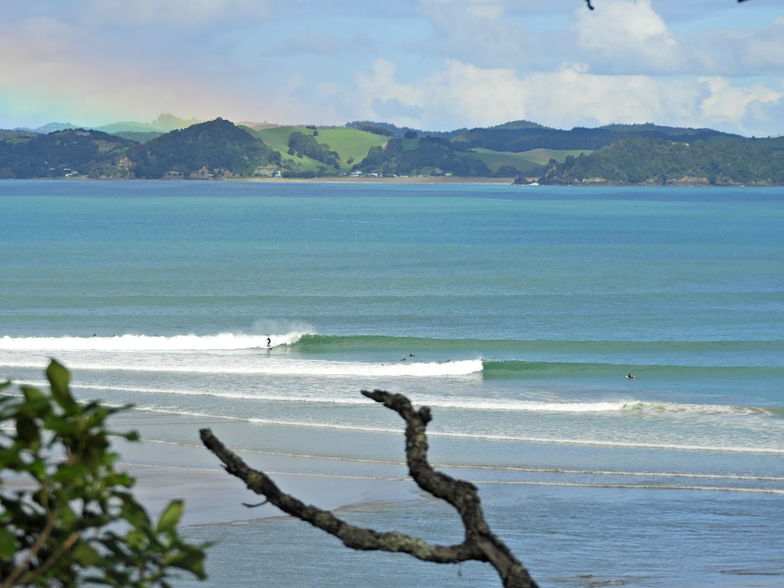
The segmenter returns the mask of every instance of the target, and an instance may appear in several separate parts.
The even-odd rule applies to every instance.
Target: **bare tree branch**
[[[431,494],[446,501],[459,512],[465,528],[464,542],[453,546],[433,545],[419,538],[396,532],[383,533],[349,524],[328,511],[304,503],[292,496],[281,491],[265,473],[251,468],[207,429],[200,429],[201,441],[222,461],[227,472],[241,479],[251,491],[264,496],[272,504],[288,514],[307,522],[339,538],[348,547],[359,550],[378,550],[407,553],[421,560],[439,563],[457,563],[470,560],[489,562],[496,570],[505,588],[535,588],[537,584],[507,547],[490,529],[485,521],[477,490],[474,485],[434,470],[427,460],[428,446],[425,429],[431,418],[430,409],[423,407],[416,411],[407,397],[378,390],[361,392],[367,397],[397,412],[405,422],[406,456],[410,474],[419,487]]]

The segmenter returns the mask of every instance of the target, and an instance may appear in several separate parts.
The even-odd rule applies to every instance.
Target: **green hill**
[[[219,118],[212,121],[193,125],[185,129],[170,132],[137,147],[132,156],[136,177],[152,178],[169,177],[196,178],[213,178],[256,175],[258,169],[266,165],[278,165],[280,156],[257,138],[226,120]]]
[[[403,176],[451,175],[466,177],[523,177],[527,183],[538,177],[542,183],[586,184],[595,183],[634,184],[666,184],[670,183],[784,185],[784,137],[750,139],[706,129],[693,129],[651,125],[610,125],[593,129],[576,128],[569,131],[548,128],[526,121],[515,121],[494,127],[429,134],[410,129],[400,134],[401,129],[385,123],[350,123],[346,127],[285,126],[254,129],[219,119],[198,123],[163,114],[152,124],[118,123],[106,129],[186,126],[172,131],[128,130],[109,134],[93,130],[71,129],[42,134],[26,130],[0,130],[0,178],[46,177],[171,178],[314,177],[358,175]]]
[[[0,178],[68,177],[79,176],[121,178],[133,176],[132,165],[128,157],[136,144],[112,135],[100,132],[81,129],[70,129],[55,132],[45,135],[22,133],[0,134]]]
[[[541,167],[545,165],[552,159],[562,162],[569,156],[575,156],[590,153],[590,150],[561,150],[540,148],[521,152],[513,152],[497,151],[478,147],[471,150],[477,158],[484,162],[495,175],[501,177],[513,177],[520,174],[530,175],[542,171]]]
[[[431,175],[480,176],[487,177],[492,175],[488,166],[474,153],[456,146],[448,140],[436,137],[410,138],[396,138],[391,139],[382,147],[373,147],[366,158],[356,167],[358,171],[386,176],[413,175]]]
[[[370,148],[386,143],[387,137],[356,129],[344,127],[331,127],[319,129],[302,126],[286,126],[259,130],[255,130],[245,127],[248,132],[261,140],[272,149],[280,152],[285,175],[325,175],[348,172],[357,163],[364,159]],[[289,143],[293,133],[299,133],[313,138],[316,143],[324,146],[323,151],[331,151],[337,154],[337,167],[326,161],[321,160],[299,151],[292,151]]]
[[[776,185],[784,184],[784,152],[772,150],[752,140],[727,140],[697,141],[690,143],[641,138],[631,138],[623,140],[584,156],[568,157],[561,163],[550,163],[539,182],[554,184],[641,184]]]
[[[139,132],[133,131],[123,131],[121,132],[111,133],[117,136],[128,140],[140,143],[146,143],[151,140],[161,136],[166,133],[159,131]]]

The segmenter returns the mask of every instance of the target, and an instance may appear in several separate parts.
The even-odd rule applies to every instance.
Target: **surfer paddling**
[[[636,376],[634,374],[630,373],[629,373],[624,377],[627,379],[636,379]]]

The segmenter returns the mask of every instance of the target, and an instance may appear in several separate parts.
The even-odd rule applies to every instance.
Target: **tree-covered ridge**
[[[24,130],[0,131],[0,178],[63,177],[137,178],[172,178],[195,179],[242,177],[406,176],[450,175],[462,177],[525,177],[526,183],[538,178],[543,183],[686,183],[770,185],[783,183],[781,159],[784,152],[784,138],[749,139],[708,129],[694,129],[651,125],[611,125],[594,129],[576,128],[569,131],[548,128],[528,121],[513,121],[499,126],[435,134],[403,129],[385,123],[355,122],[343,127],[281,126],[258,130],[219,119],[164,133],[111,133],[73,128],[44,134]]]
[[[494,127],[486,128],[475,128],[455,136],[453,141],[461,144],[468,148],[483,148],[497,151],[518,152],[539,148],[566,150],[592,150],[604,147],[631,136],[678,141],[708,140],[731,137],[741,139],[736,135],[731,135],[708,129],[698,129],[658,126],[653,124],[635,125],[612,125],[595,128],[576,127],[570,130],[564,130],[538,126],[527,121],[516,121]]]
[[[438,175],[451,174],[457,176],[492,176],[491,172],[487,165],[474,154],[444,139],[433,137],[415,138],[413,132],[408,132],[405,138],[392,138],[384,146],[372,148],[365,159],[356,167],[357,171],[387,175]]]
[[[551,161],[544,171],[539,183],[558,184],[610,183],[621,184],[661,184],[686,183],[720,185],[784,185],[784,151],[773,150],[753,140],[698,140],[690,143],[641,138],[628,138],[586,155],[569,157],[562,163]]]
[[[215,120],[194,125],[182,130],[176,130],[156,138],[137,148],[133,155],[135,177],[152,178],[170,177],[199,178],[245,176],[252,176],[258,167],[268,164],[279,162],[279,154],[268,148],[264,143],[228,121],[220,118]]]
[[[75,129],[54,132],[46,135],[42,135],[20,132],[12,132],[7,135],[0,135],[0,178],[66,177],[76,175],[86,175],[92,177],[133,177],[132,164],[128,157],[136,143],[103,132]]]

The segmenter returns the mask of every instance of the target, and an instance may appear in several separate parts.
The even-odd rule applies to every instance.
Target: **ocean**
[[[416,534],[446,545],[463,540],[456,513],[406,480],[400,417],[362,397],[359,390],[377,388],[403,393],[434,411],[429,430],[431,463],[478,486],[488,520],[542,586],[780,586],[784,581],[784,207],[783,188],[595,187],[307,182],[0,181],[0,377],[42,385],[47,358],[56,357],[73,371],[77,396],[136,407],[118,418],[118,427],[139,429],[150,451],[126,456],[130,466],[168,476],[166,491],[194,506],[185,533],[195,541],[217,540],[208,555],[209,580],[202,585],[183,578],[177,586],[498,586],[498,578],[488,564],[423,564],[403,555],[352,552],[321,532],[270,509],[223,504],[217,485],[243,486],[220,471],[216,459],[199,447],[198,428],[207,425],[254,466],[276,472],[273,479],[358,524]]]

